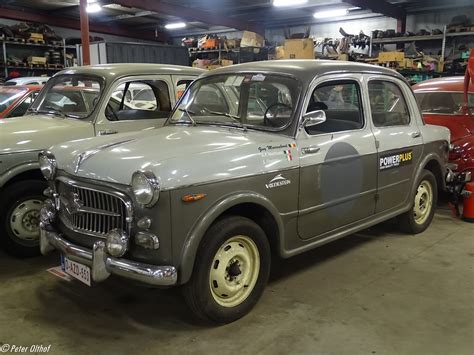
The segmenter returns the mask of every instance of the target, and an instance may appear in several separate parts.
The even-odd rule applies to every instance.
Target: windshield
[[[287,127],[292,121],[300,91],[299,84],[295,79],[284,76],[255,73],[253,74],[228,74],[212,76],[196,81],[186,93],[171,117],[170,123],[213,124],[246,127],[268,130],[281,130]]]
[[[463,101],[464,94],[460,92],[427,92],[423,93],[415,93],[416,98],[418,102],[423,113],[455,114],[460,114]],[[468,104],[470,107],[474,107],[474,94],[468,94]]]
[[[0,87],[0,112],[4,111],[17,100],[22,97],[24,96],[27,91],[27,90],[22,88],[4,87]]]
[[[31,111],[42,114],[49,114],[80,119],[85,118],[91,115],[95,108],[104,89],[103,79],[95,77],[90,77],[82,75],[60,75],[49,80],[40,95],[31,108]]]

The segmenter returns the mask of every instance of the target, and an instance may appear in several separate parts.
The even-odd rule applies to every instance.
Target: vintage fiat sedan
[[[94,138],[59,144],[40,154],[40,167],[49,183],[48,198],[41,212],[41,250],[45,254],[55,249],[60,250],[66,272],[88,285],[114,275],[156,286],[182,285],[186,301],[197,316],[215,323],[232,322],[248,313],[261,296],[269,275],[271,260],[276,255],[287,258],[394,217],[399,218],[400,228],[409,233],[421,233],[430,225],[436,204],[438,189],[444,187],[450,133],[446,128],[424,124],[412,91],[404,79],[394,71],[367,65],[309,60],[249,63],[215,70],[202,76],[188,88],[164,127],[140,133]]]

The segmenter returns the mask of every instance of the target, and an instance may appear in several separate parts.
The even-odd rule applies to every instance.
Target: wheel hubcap
[[[39,224],[40,212],[43,202],[37,199],[31,199],[22,202],[15,207],[12,212],[10,218],[10,229],[17,238],[28,241],[38,240],[39,236]]]
[[[214,257],[211,266],[209,278],[211,293],[215,301],[220,305],[226,307],[234,307],[242,303],[249,295],[252,291],[258,278],[260,267],[260,261],[258,249],[253,240],[246,236],[239,235],[231,238],[224,243],[219,249]]]
[[[426,221],[430,214],[432,208],[433,200],[433,192],[431,184],[425,180],[420,183],[418,187],[414,203],[414,208],[413,210],[415,222],[418,224],[422,224]]]

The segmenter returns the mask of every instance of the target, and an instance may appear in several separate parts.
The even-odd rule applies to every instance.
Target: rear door
[[[399,208],[408,201],[410,191],[415,175],[415,171],[423,152],[423,139],[416,121],[415,106],[408,98],[414,96],[407,84],[397,78],[374,76],[368,78],[368,89],[373,130],[378,148],[377,177],[378,175],[376,213]]]
[[[170,75],[152,75],[145,77],[139,77],[125,78],[117,81],[108,91],[99,111],[95,126],[96,135],[104,135],[156,128],[162,126],[168,117],[174,104],[175,96],[175,88]]]
[[[366,117],[368,101],[362,94],[363,83],[360,75],[343,74],[345,75],[332,75],[330,79],[321,79],[311,91],[312,93],[306,111],[324,110],[327,118],[325,123],[309,128],[299,133],[297,143],[300,154],[300,180],[298,232],[301,239],[322,238],[328,233],[332,233],[350,224],[374,215],[377,177],[376,173],[377,159],[375,141],[370,125]]]

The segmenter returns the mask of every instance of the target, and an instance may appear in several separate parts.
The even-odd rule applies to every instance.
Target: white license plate
[[[89,286],[91,286],[90,268],[87,266],[68,259],[68,258],[64,257],[64,270],[65,272],[73,277]]]

